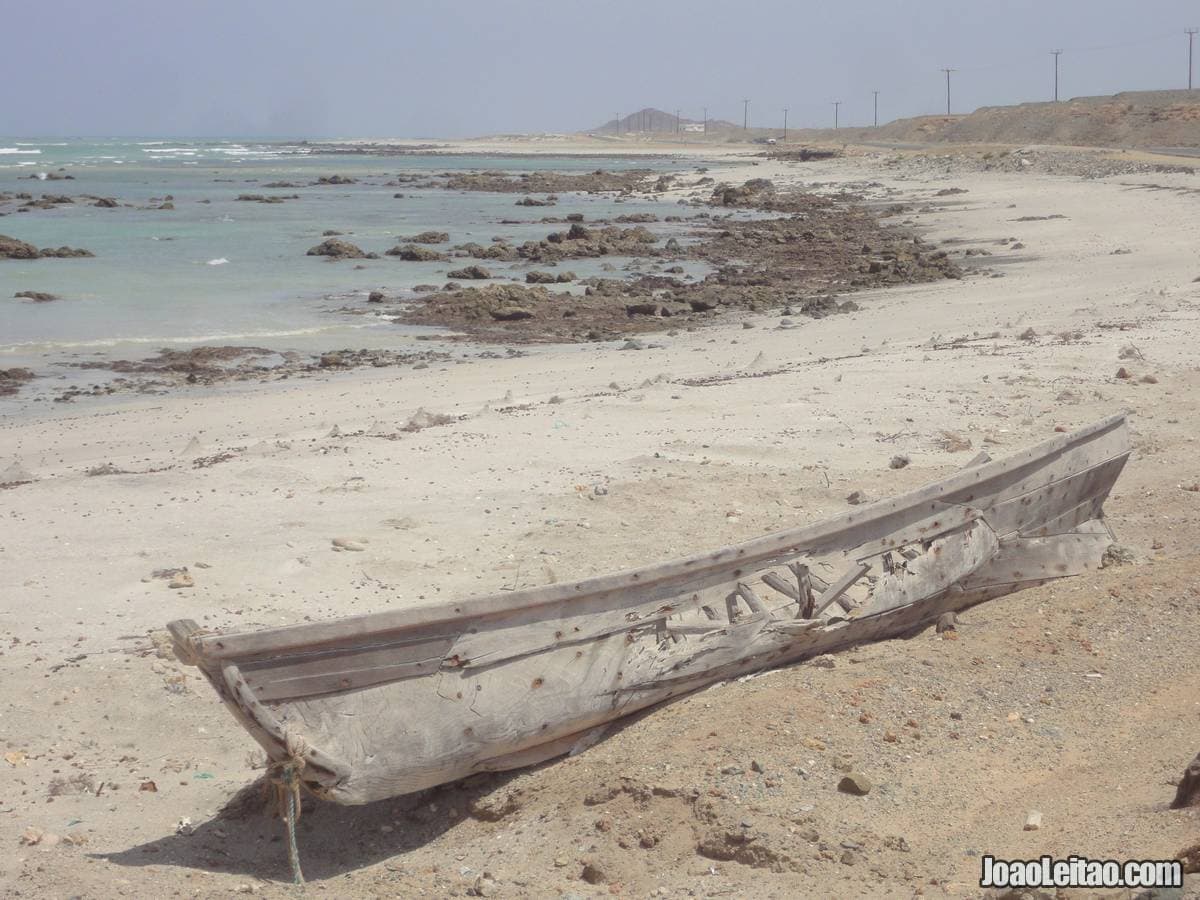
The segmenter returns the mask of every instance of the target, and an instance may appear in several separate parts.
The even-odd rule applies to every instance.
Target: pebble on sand
[[[869,778],[863,773],[855,771],[851,771],[840,780],[838,784],[838,789],[840,792],[859,796],[865,796],[871,791],[873,785]]]
[[[1024,831],[1034,831],[1040,829],[1042,821],[1042,812],[1034,810],[1027,815],[1024,826]]]
[[[365,551],[365,541],[341,537],[332,538],[332,546],[335,551]]]

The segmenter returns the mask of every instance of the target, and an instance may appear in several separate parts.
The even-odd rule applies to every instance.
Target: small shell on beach
[[[331,539],[332,546],[335,551],[365,551],[365,541],[341,537]]]

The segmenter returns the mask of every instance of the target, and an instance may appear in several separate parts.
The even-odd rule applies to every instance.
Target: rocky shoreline
[[[780,191],[766,179],[754,179],[742,185],[716,185],[705,206],[780,214],[776,216],[734,221],[705,212],[691,219],[694,242],[664,241],[642,226],[595,228],[581,222],[515,248],[503,242],[472,250],[471,255],[542,263],[609,256],[632,256],[665,264],[702,261],[714,270],[699,282],[684,281],[679,265],[665,265],[662,274],[643,274],[633,279],[587,278],[584,295],[545,289],[536,278],[528,287],[509,283],[462,289],[455,284],[406,304],[396,319],[403,323],[454,328],[474,340],[518,342],[563,342],[609,340],[632,334],[702,325],[728,313],[781,309],[784,315],[825,315],[849,309],[831,296],[890,285],[963,277],[963,272],[944,252],[928,245],[909,230],[889,223],[851,198],[833,197],[797,190]]]

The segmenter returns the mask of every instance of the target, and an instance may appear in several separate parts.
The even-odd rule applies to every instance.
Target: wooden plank
[[[1112,541],[1101,523],[1097,522],[1095,530],[1036,538],[1011,537],[1002,540],[997,553],[987,564],[961,581],[962,590],[977,590],[1000,584],[1012,585],[1026,581],[1034,581],[1073,576],[1099,567],[1105,551]]]
[[[763,582],[768,586],[796,602],[801,601],[801,594],[800,589],[784,580],[781,576],[774,572],[765,572],[762,577]]]
[[[350,648],[284,656],[247,664],[241,667],[242,675],[259,700],[267,702],[290,697],[313,696],[331,692],[363,688],[378,683],[429,674],[439,670],[457,635],[444,635],[414,642],[377,644],[359,648]]]
[[[743,582],[739,582],[737,586],[737,592],[745,601],[753,614],[767,615],[768,611],[765,605],[751,587]]]
[[[814,619],[813,611],[815,607],[815,598],[813,592],[814,579],[808,567],[796,562],[791,567],[797,578],[798,588],[800,595],[800,601],[797,612],[798,619]]]
[[[869,570],[871,566],[865,563],[856,563],[824,591],[816,601],[813,617],[820,616],[825,609],[840,598],[842,594]],[[847,606],[842,607],[848,611]]]
[[[1122,455],[1039,486],[1035,489],[997,504],[987,511],[985,517],[1000,537],[1019,532],[1026,532],[1038,529],[1045,523],[1060,516],[1062,511],[1072,509],[1093,498],[1106,496],[1111,485],[1119,475],[1126,461],[1126,456]]]

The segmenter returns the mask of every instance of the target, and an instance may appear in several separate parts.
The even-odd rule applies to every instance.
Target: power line
[[[950,76],[952,72],[957,71],[957,69],[949,68],[944,68],[940,70],[946,73],[946,115],[951,116],[951,83]]]
[[[1063,53],[1063,49],[1057,49],[1049,52],[1054,56],[1054,101],[1058,103],[1059,97],[1058,85],[1059,81],[1059,56]]]

